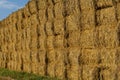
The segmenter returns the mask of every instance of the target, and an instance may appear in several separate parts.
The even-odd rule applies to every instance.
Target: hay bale
[[[80,46],[80,31],[78,30],[74,31],[69,31],[68,35],[69,33],[68,39],[68,43],[70,47]]]
[[[55,48],[63,48],[64,46],[64,35],[58,35],[54,37],[53,43]]]
[[[94,29],[92,30],[86,30],[81,32],[80,40],[80,44],[81,48],[94,48],[96,43],[95,40],[96,40],[96,36],[97,36],[94,31]]]
[[[47,8],[47,13],[48,13],[46,17],[48,18],[48,20],[52,21],[54,17],[54,11],[53,13],[54,7],[53,1],[49,0],[48,0],[48,4],[49,6]]]
[[[118,50],[114,49],[111,49],[104,48],[100,49],[100,55],[101,63],[104,64],[115,64],[116,52]]]
[[[55,17],[56,19],[60,19],[63,18],[63,14],[64,10],[63,12],[64,8],[63,3],[61,0],[58,0],[60,1],[54,0],[54,3],[56,3],[54,6],[55,13]]]
[[[102,10],[97,10],[96,14],[97,18],[97,24],[101,26],[105,26],[108,27],[109,25],[109,28],[115,28],[115,27],[117,23],[116,17],[115,14],[116,16],[115,12],[115,8],[113,7],[108,7],[110,8],[100,9]],[[110,13],[112,14],[109,14]]]
[[[53,49],[49,50],[47,52],[47,61],[48,61],[46,65],[47,67],[47,74],[51,76],[51,77],[55,77],[55,65],[56,61],[55,50]]]
[[[47,49],[53,49],[54,47],[53,43],[54,37],[55,36],[48,36],[46,40],[47,42],[46,43]]]
[[[113,6],[113,1],[111,0],[96,0],[97,9],[98,8],[105,8]]]
[[[38,10],[45,10],[47,6],[46,5],[46,0],[37,0],[37,3],[36,3],[38,7]]]
[[[24,5],[26,6],[22,9],[24,16],[25,17],[29,17],[31,15],[30,12],[28,5]],[[18,11],[21,12],[21,10]]]
[[[54,31],[53,28],[52,21],[47,21],[46,23],[46,27],[45,28],[47,36],[52,36],[54,32],[52,31]]]
[[[95,77],[98,73],[97,67],[93,65],[84,65],[82,69],[83,69],[82,72],[82,79],[87,80],[98,80],[96,78],[98,77]]]
[[[82,49],[80,59],[80,63],[83,65],[97,65],[99,61],[99,50],[97,49]]]
[[[64,61],[65,59],[64,58],[65,50],[63,49],[58,49],[60,48],[56,49],[55,50],[55,75],[62,79],[66,78],[65,77],[65,66]]]
[[[82,0],[80,1],[81,11],[81,25],[83,30],[86,30],[95,28],[95,15],[94,17],[95,13],[94,2],[93,0]]]
[[[33,71],[34,71],[33,66],[34,65],[30,62],[22,62],[21,67],[24,69],[22,70],[30,73]]]
[[[54,30],[53,28],[54,32],[55,35],[64,34],[64,19],[61,19],[57,20],[59,19],[54,19]]]
[[[47,19],[46,18],[46,14],[45,16],[46,10],[45,9],[43,10],[39,10],[38,13],[39,17],[38,15],[39,19],[39,22],[43,24],[45,23]],[[40,25],[39,24],[39,26],[40,26]]]
[[[46,67],[46,63],[47,65],[46,60],[46,50],[44,49],[38,49],[38,56],[37,57],[39,61],[39,65],[38,72],[39,70],[38,74],[41,75],[45,75]]]
[[[118,35],[115,33],[117,32],[116,29],[111,29],[108,27],[104,28],[106,27],[100,26],[99,29],[98,33],[99,31],[99,40],[98,38],[99,43],[99,47],[113,48],[117,47],[119,42],[118,41]]]
[[[80,52],[80,48],[78,47],[72,47],[70,48],[69,49],[68,62],[70,62],[66,65],[68,66],[67,70],[67,74],[68,80],[78,80],[79,76],[79,62]]]
[[[69,31],[76,31],[80,29],[79,20],[79,16],[75,15],[69,15],[71,16],[67,16],[66,19],[66,30]],[[76,16],[77,16],[77,17],[76,18]]]
[[[117,78],[115,74],[116,72],[116,66],[114,65],[111,66],[111,64],[107,69],[103,70],[101,70],[101,77],[102,75],[103,79],[108,80],[117,80]]]
[[[117,3],[116,9],[117,7],[116,11],[118,12],[116,12],[117,16],[117,18],[120,22],[120,3]]]
[[[31,0],[28,4],[28,8],[29,8],[31,14],[33,14],[37,12],[37,8],[36,1],[35,0]]]

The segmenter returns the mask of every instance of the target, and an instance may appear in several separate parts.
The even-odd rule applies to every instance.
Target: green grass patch
[[[0,76],[5,77],[10,77],[16,80],[60,80],[60,79],[48,77],[46,76],[41,76],[30,73],[22,72],[12,71],[7,69],[1,68],[0,69]]]

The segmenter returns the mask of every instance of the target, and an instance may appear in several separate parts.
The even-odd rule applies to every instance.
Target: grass
[[[44,76],[40,76],[30,73],[22,72],[12,71],[7,69],[1,68],[0,69],[0,76],[5,77],[10,77],[16,80],[60,80],[56,78],[46,77],[48,76],[44,77],[46,76],[42,77]]]

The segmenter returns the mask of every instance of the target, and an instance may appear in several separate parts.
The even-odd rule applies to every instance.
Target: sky
[[[24,5],[30,0],[0,0],[0,20],[4,19],[5,18],[10,14],[15,11],[23,7],[24,7]]]

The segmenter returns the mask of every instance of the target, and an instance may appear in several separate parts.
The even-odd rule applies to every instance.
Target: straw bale
[[[63,2],[60,0],[59,1],[55,0],[53,1],[56,3],[54,7],[55,13],[55,18],[59,19],[62,18],[63,18],[63,8],[64,10]]]
[[[54,37],[54,39],[53,43],[55,48],[63,48],[64,46],[64,35],[58,35]]]
[[[115,64],[116,52],[118,50],[114,49],[109,49],[104,48],[100,49],[100,55],[101,63],[104,64]]]
[[[31,27],[34,27],[36,29],[35,27],[38,25],[39,25],[38,15],[36,14],[34,14],[30,16],[31,23]]]
[[[24,17],[30,17],[31,13],[30,15],[30,11],[27,4],[26,6],[25,4],[25,8],[24,6],[23,11]],[[20,12],[21,12],[21,11],[20,10]]]
[[[117,12],[116,11],[117,17],[117,18],[120,22],[120,3],[118,3],[117,6],[116,10]]]
[[[98,33],[99,31],[99,40],[98,38],[99,43],[99,47],[105,47],[110,48],[114,48],[118,46],[118,37],[116,33],[116,30],[115,29],[105,28],[102,26],[100,26],[99,29]]]
[[[38,72],[39,70],[38,74],[41,75],[45,75],[46,63],[46,50],[38,49],[38,56],[37,57],[39,61],[39,65]]]
[[[53,77],[55,77],[55,64],[56,58],[54,49],[50,50],[48,50],[47,53],[47,61],[48,59],[47,66],[47,74]]]
[[[46,0],[38,0],[36,4],[37,4],[38,8],[38,10],[45,10],[47,6],[46,4]]]
[[[30,50],[25,50],[27,51],[22,51],[22,53],[21,57],[23,58],[23,62],[26,62],[31,61],[31,56],[34,57],[30,54]],[[19,57],[21,56],[16,56]]]
[[[95,43],[96,37],[96,35],[94,31],[95,30],[86,30],[81,32],[81,34],[80,38],[81,36],[80,40],[80,44],[81,48],[94,48],[95,46],[96,41]]]
[[[24,62],[20,65],[23,65],[20,67],[23,67],[23,71],[25,71],[31,73],[32,72],[32,68],[33,64],[30,63],[32,62]]]
[[[80,59],[81,61],[79,62],[83,65],[88,65],[92,64],[93,65],[97,65],[99,61],[99,50],[97,49],[82,49]]]
[[[66,54],[64,49],[55,49],[55,59],[56,57],[55,61],[56,65],[55,63],[55,75],[58,76],[58,77],[63,79],[65,76],[65,66],[64,62],[65,58],[64,60],[64,54]]]
[[[80,46],[80,31],[78,30],[76,31],[71,31],[69,32],[68,43],[70,47],[79,46]]]
[[[115,55],[115,62],[119,67],[120,65],[120,47],[118,47],[116,52]]]
[[[97,77],[95,77],[98,73],[97,67],[93,65],[84,65],[83,67],[82,74],[82,78],[85,80],[98,80],[96,79]],[[98,78],[98,79],[99,79],[100,78]]]
[[[80,52],[80,48],[78,47],[72,47],[69,49],[69,53],[68,58],[69,62],[67,72],[68,76],[67,74],[69,80],[78,80],[79,76],[79,62]]]
[[[46,11],[45,8],[44,10],[40,10],[38,11],[39,19],[40,23],[43,24],[46,22],[46,14],[45,16]],[[40,26],[40,25],[39,24],[39,26]]]
[[[51,21],[47,21],[46,23],[46,27],[45,28],[47,36],[52,36],[53,34],[53,28],[52,30],[53,26]]]
[[[38,62],[32,62],[31,65],[32,73],[37,74],[39,73],[39,69],[38,71],[40,65],[39,64]]]
[[[80,1],[81,9],[81,25],[84,31],[85,30],[88,29],[86,30],[91,29],[95,28],[95,15],[94,17],[95,13],[94,2],[93,0],[82,0]]]
[[[74,15],[69,15],[71,16],[67,16],[66,19],[66,30],[69,31],[75,31],[80,29],[79,21],[78,17],[77,17]]]
[[[52,21],[54,17],[54,11],[53,13],[54,8],[53,5],[54,7],[53,1],[49,0],[48,1],[49,6],[47,8],[47,13],[49,13],[45,16],[49,19],[47,20],[51,20]]]
[[[57,20],[59,19],[54,19],[54,34],[59,35],[60,34],[64,34],[64,19],[61,19]]]
[[[100,9],[102,10],[97,10],[96,14],[97,18],[97,23],[98,25],[102,25],[103,27],[103,25],[110,28],[111,26],[111,28],[115,28],[117,22],[116,19],[115,12],[115,8],[113,7],[108,7],[110,8]]]
[[[47,49],[53,49],[54,48],[53,41],[54,40],[54,36],[48,36],[47,39],[47,44],[46,42],[47,46]]]
[[[31,14],[33,14],[37,12],[37,9],[36,0],[31,0],[28,5],[29,7],[28,6],[29,9]]]
[[[115,76],[116,70],[116,66],[112,65],[110,65],[107,69],[101,70],[101,76],[102,76],[104,80],[116,80],[116,74]],[[117,80],[119,80],[118,78]]]
[[[105,8],[113,6],[113,1],[111,0],[96,0],[97,9],[98,8]]]
[[[68,80],[79,80],[79,65],[72,65],[68,70],[67,72]],[[86,80],[87,80],[87,79],[86,78]]]

